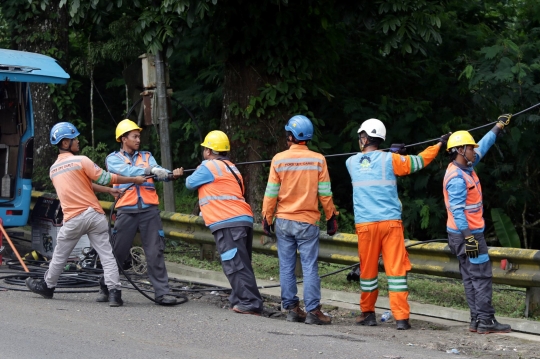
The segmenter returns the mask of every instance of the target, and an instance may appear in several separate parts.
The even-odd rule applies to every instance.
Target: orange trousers
[[[396,320],[408,319],[410,312],[408,301],[407,271],[412,269],[404,243],[403,229],[401,220],[388,220],[386,221],[356,224],[356,230],[358,238],[358,252],[360,260],[360,285],[361,289],[360,308],[362,312],[374,312],[378,293],[378,270],[379,256],[381,252],[387,277],[390,303],[392,314]]]

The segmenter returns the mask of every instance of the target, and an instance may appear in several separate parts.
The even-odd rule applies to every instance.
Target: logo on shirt
[[[371,161],[370,157],[366,156],[362,156],[360,159],[359,163],[362,170],[369,170],[371,165]]]

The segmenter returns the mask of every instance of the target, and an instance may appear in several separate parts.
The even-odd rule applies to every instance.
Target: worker
[[[505,125],[509,124],[511,115],[503,115],[498,118],[498,122],[477,144],[468,131],[457,131],[450,136],[447,146],[447,150],[450,156],[450,162],[447,168],[443,184],[443,193],[448,217],[447,221],[448,243],[451,250],[457,257],[471,317],[469,331],[482,334],[493,333],[506,333],[511,331],[511,326],[499,323],[495,318],[495,310],[492,305],[492,268],[484,235],[485,222],[483,216],[482,189],[474,167],[485,155]]]
[[[308,149],[307,144],[313,137],[314,129],[310,119],[302,115],[296,115],[290,118],[285,128],[288,149],[273,156],[262,208],[263,228],[267,235],[273,234],[274,228],[277,241],[280,275],[282,308],[288,310],[287,321],[323,325],[331,324],[331,317],[321,312],[321,292],[318,271],[319,237],[319,224],[321,217],[317,201],[321,202],[327,223],[327,235],[334,235],[338,228],[336,217],[339,214],[333,203],[330,178],[324,156]],[[305,310],[300,308],[295,271],[298,250],[303,273],[303,295]]]
[[[222,268],[232,288],[229,298],[231,310],[237,313],[244,314],[261,315],[263,308],[263,301],[257,285],[251,262],[252,256],[253,228],[253,215],[250,205],[246,202],[244,197],[245,189],[242,175],[227,156],[230,150],[230,141],[224,132],[215,130],[208,133],[202,144],[204,160],[190,176],[186,178],[186,188],[190,190],[198,190],[199,203],[201,212],[206,225],[213,234],[218,252],[221,258]]]
[[[364,121],[358,130],[360,153],[346,159],[346,166],[352,179],[354,212],[360,262],[360,282],[361,292],[360,303],[361,315],[356,318],[356,325],[376,326],[375,305],[378,295],[378,265],[381,252],[388,281],[388,287],[391,311],[396,321],[397,330],[406,330],[412,328],[409,322],[410,310],[408,300],[407,272],[412,268],[405,247],[402,220],[402,207],[398,197],[396,176],[405,176],[416,172],[429,165],[447,140],[450,134],[442,136],[439,143],[429,147],[417,155],[404,155],[404,145],[399,146],[391,153],[379,150],[379,146],[386,138],[386,128],[380,120],[372,118]]]
[[[155,293],[154,298],[156,304],[171,305],[176,304],[176,298],[169,296],[170,291],[164,257],[164,250],[165,246],[164,233],[160,216],[159,199],[153,181],[169,181],[169,175],[176,179],[179,175],[179,169],[175,169],[174,174],[158,165],[151,153],[147,151],[140,151],[140,139],[142,129],[129,119],[123,119],[116,127],[116,141],[121,143],[120,150],[113,152],[106,157],[106,167],[109,172],[125,176],[154,176],[154,180],[149,177],[145,183],[132,186],[130,184],[114,185],[121,190],[126,189],[124,194],[117,200],[116,207],[117,213],[113,231],[113,249],[119,265],[123,265],[128,258],[137,230],[141,232],[141,240],[147,264],[147,272]],[[105,302],[108,294],[102,278],[100,282],[101,286],[96,302]]]
[[[50,168],[50,176],[61,204],[63,215],[63,225],[58,233],[56,246],[53,255],[43,279],[28,278],[25,285],[33,292],[47,298],[52,298],[59,278],[70,254],[82,236],[87,234],[91,245],[99,255],[104,273],[104,282],[108,290],[107,300],[111,307],[122,306],[121,289],[117,264],[109,240],[109,226],[103,210],[94,192],[107,192],[114,196],[120,195],[120,191],[114,188],[103,187],[112,183],[135,183],[139,186],[145,182],[145,176],[126,177],[104,171],[87,157],[78,155],[79,149],[79,132],[73,124],[66,122],[60,122],[52,127],[50,134],[50,143],[57,146],[59,150],[59,155],[56,161]]]

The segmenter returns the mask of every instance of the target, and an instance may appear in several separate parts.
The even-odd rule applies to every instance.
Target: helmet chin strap
[[[69,152],[73,154],[74,155],[75,155],[75,151],[74,153],[71,149],[74,139],[70,139],[70,142],[68,147],[66,148],[68,149],[61,148],[61,150]]]
[[[463,156],[463,158],[467,161],[466,164],[469,167],[471,167],[473,163],[473,162],[466,157],[465,152],[465,146],[464,149],[463,153],[458,153]]]

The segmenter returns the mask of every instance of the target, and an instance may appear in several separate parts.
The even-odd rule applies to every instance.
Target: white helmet
[[[364,121],[357,132],[360,134],[361,132],[365,131],[368,136],[373,137],[377,137],[382,139],[385,140],[386,134],[386,129],[384,125],[380,120],[373,118]]]

